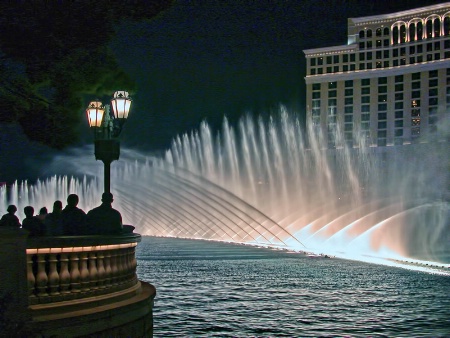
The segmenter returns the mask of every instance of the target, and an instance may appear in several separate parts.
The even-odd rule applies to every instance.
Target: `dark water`
[[[352,261],[324,258],[310,258],[303,255],[246,246],[213,242],[164,238],[144,237],[138,248],[138,277],[155,285],[157,290],[154,313],[154,337],[358,337],[450,337],[450,276],[429,273]]]

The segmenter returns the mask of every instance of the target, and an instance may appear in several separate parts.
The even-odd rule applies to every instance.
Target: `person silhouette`
[[[9,205],[7,209],[7,214],[4,214],[0,220],[0,226],[10,226],[20,228],[21,226],[20,222],[18,218],[15,214],[18,208],[14,205]]]
[[[63,233],[63,229],[61,219],[62,212],[63,206],[61,201],[58,200],[54,202],[53,207],[53,211],[46,216],[44,222],[46,230],[46,235],[53,236],[61,236]]]
[[[62,210],[61,215],[61,222],[63,231],[63,235],[82,235],[86,234],[86,213],[81,209],[77,207],[79,200],[78,195],[74,194],[70,194],[67,199],[67,206]]]
[[[22,228],[28,231],[30,236],[38,236],[43,235],[43,224],[41,220],[36,216],[34,216],[34,208],[31,206],[26,206],[24,209],[25,217],[22,222]]]
[[[88,230],[90,234],[118,234],[122,233],[123,226],[122,223],[122,217],[119,211],[112,208],[113,196],[111,193],[102,193],[102,204],[99,206],[91,210],[87,214],[87,224]]]

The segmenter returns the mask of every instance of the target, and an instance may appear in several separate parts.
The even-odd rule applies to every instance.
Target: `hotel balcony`
[[[0,286],[0,332],[29,337],[72,337],[151,336],[153,324],[152,316],[153,302],[156,292],[153,286],[137,279],[135,249],[142,236],[134,233],[113,236],[28,237],[25,230],[0,227],[0,275],[2,276]]]

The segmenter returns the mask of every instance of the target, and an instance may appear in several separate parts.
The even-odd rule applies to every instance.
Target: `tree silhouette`
[[[120,24],[126,20],[139,21],[151,19],[172,4],[173,0],[129,1],[106,0],[90,1],[22,1],[0,2],[0,123],[19,123],[29,139],[57,149],[62,149],[77,140],[77,127],[82,117],[83,95],[89,94],[101,96],[118,88],[126,88],[132,92],[135,87],[134,81],[119,67],[110,45]]]

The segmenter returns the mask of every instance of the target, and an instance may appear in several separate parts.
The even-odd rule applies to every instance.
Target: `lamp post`
[[[90,102],[86,111],[86,113],[90,128],[93,130],[95,143],[95,156],[96,160],[101,160],[104,164],[104,193],[110,193],[110,166],[112,161],[120,159],[120,143],[118,138],[125,123],[131,106],[131,99],[128,92],[124,91],[116,91],[111,100],[111,105],[104,105],[98,100]],[[109,111],[112,106],[112,113]]]

